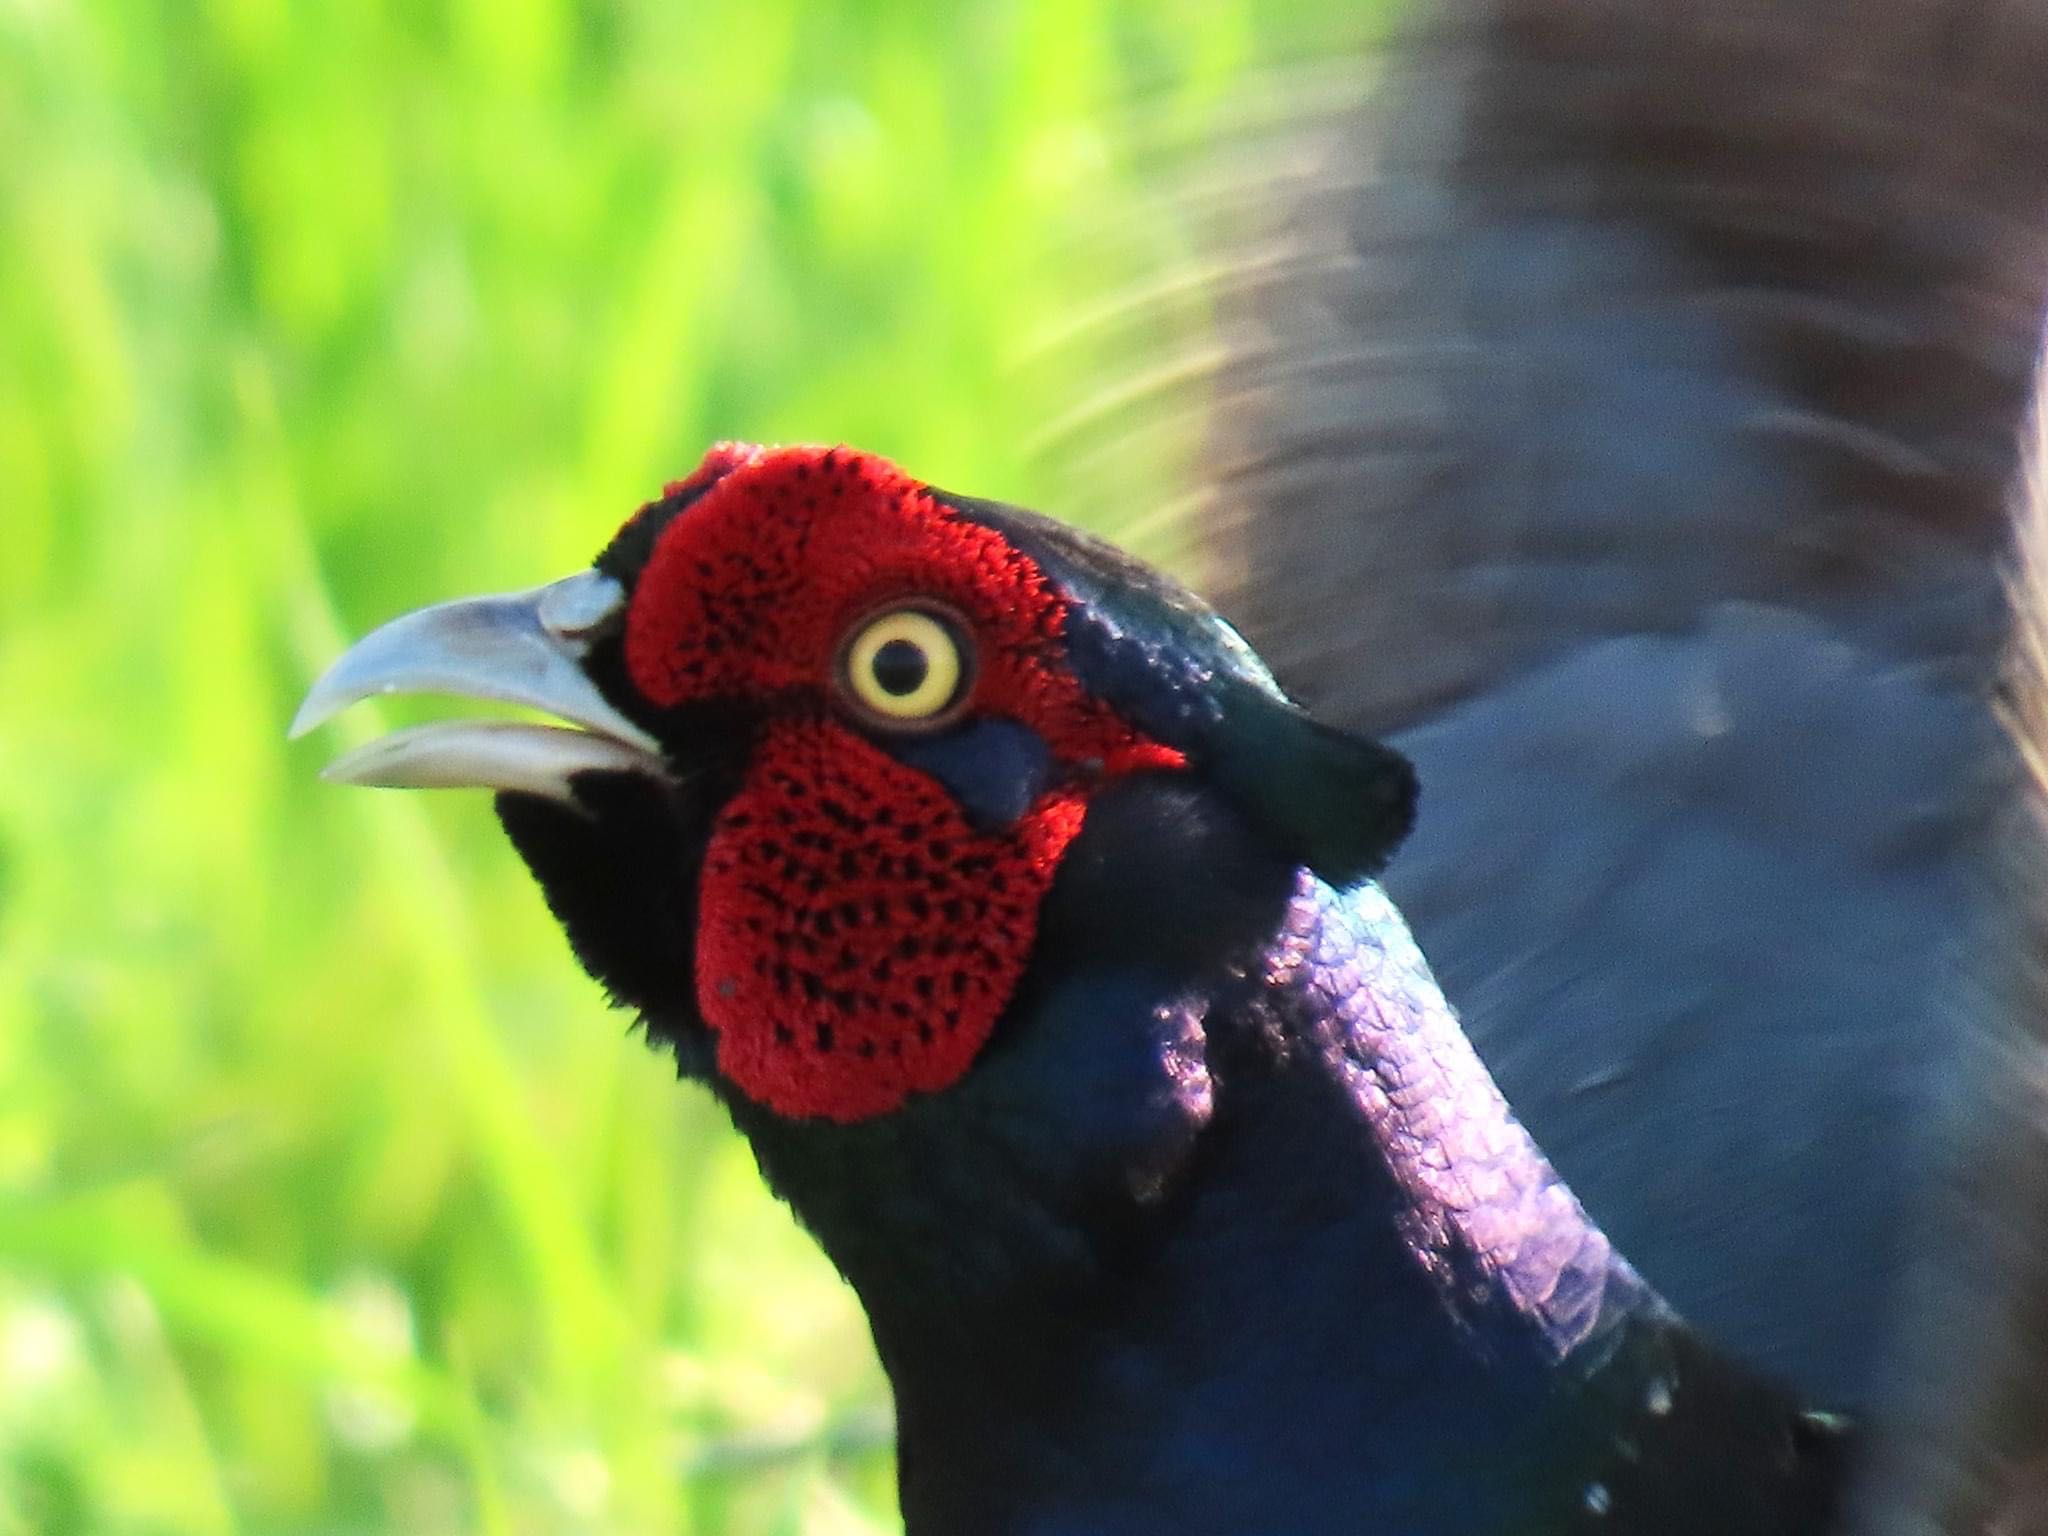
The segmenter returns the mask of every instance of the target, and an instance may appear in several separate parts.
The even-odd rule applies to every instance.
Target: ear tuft
[[[1295,856],[1333,886],[1346,887],[1377,874],[1413,827],[1418,793],[1416,774],[1407,759],[1380,743],[1326,726],[1286,701],[1246,687],[1226,704],[1226,720],[1207,745],[1208,768],[1212,778]]]

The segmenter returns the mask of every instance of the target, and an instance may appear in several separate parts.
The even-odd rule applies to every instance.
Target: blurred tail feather
[[[1508,1096],[1611,1235],[1698,1324],[1827,1403],[1878,1410],[1874,1364],[1903,1270],[1952,1266],[1902,1214],[1926,1206],[1924,1125],[1987,1037],[2023,1051],[2048,998],[2048,836],[1990,700],[2007,674],[2019,753],[2048,754],[2039,532],[2019,548],[2024,625],[2014,645],[2003,578],[2016,553],[2012,502],[2048,273],[2048,0],[1445,0],[1410,31],[1308,75],[1296,102],[1281,69],[1219,149],[1177,156],[1151,138],[1159,202],[1192,229],[1184,264],[1155,282],[1135,273],[1067,339],[1162,358],[1068,414],[1045,439],[1063,506],[1142,533],[1146,552],[1188,563],[1296,696],[1341,727],[1389,739],[1418,766],[1426,812],[1386,877]],[[1958,1001],[1958,947],[2004,925],[1976,989],[2001,1001]],[[1977,1175],[2011,1189],[2048,1174],[2048,1145],[2012,1171]],[[2042,1123],[2010,1070],[1995,1116]],[[2001,1287],[2032,1272],[2000,1235]]]
[[[2048,355],[2044,360],[2026,439],[2026,463],[2015,494],[2015,549],[2010,581],[2012,632],[2000,709],[2023,771],[2005,808],[1986,876],[1990,889],[1958,1008],[1964,1057],[1944,1114],[1940,1164],[1897,1325],[1897,1366],[1857,1528],[1868,1536],[2041,1536],[2048,1531]]]

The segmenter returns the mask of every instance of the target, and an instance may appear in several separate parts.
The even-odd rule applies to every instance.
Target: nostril
[[[625,607],[626,589],[615,579],[594,569],[570,576],[543,589],[536,608],[539,623],[553,637],[561,641],[589,643],[620,616]]]

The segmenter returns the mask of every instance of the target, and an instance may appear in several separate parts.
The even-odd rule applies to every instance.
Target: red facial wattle
[[[636,690],[660,708],[720,700],[750,702],[767,714],[740,788],[715,821],[701,877],[696,963],[699,1010],[718,1038],[719,1069],[748,1096],[784,1114],[854,1122],[959,1080],[988,1039],[1031,955],[1040,904],[1085,816],[1087,787],[1133,769],[1180,767],[1182,754],[1143,737],[1084,689],[1065,664],[1066,603],[1036,565],[994,530],[961,517],[887,462],[843,450],[720,447],[684,485],[712,484],[662,531],[638,580],[624,635],[627,670]],[[938,604],[968,622],[975,658],[969,714],[1028,726],[1063,769],[1010,826],[978,830],[939,781],[899,760],[833,712],[833,673],[850,625],[902,602]]]
[[[767,730],[745,784],[719,818],[702,874],[696,965],[700,1008],[719,1036],[720,1069],[751,1096],[785,1114],[851,1121],[893,1109],[911,1093],[941,1089],[959,1078],[979,1053],[1021,974],[1036,931],[1038,907],[1085,812],[1077,792],[1051,792],[1001,835],[976,832],[943,788],[836,723],[782,722]]]

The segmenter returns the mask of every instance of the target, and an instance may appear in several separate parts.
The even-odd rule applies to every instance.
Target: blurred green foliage
[[[581,565],[632,507],[719,437],[849,440],[890,454],[937,483],[1031,499],[1026,434],[1074,398],[1057,368],[1018,383],[1033,336],[1107,279],[1087,262],[1056,259],[1063,231],[1116,229],[1128,266],[1151,251],[1112,108],[1134,100],[1199,134],[1261,50],[1250,2],[989,0],[957,7],[869,0],[343,3],[0,0],[0,1533],[858,1532],[894,1525],[885,1393],[852,1300],[772,1200],[708,1100],[633,1039],[579,973],[480,798],[343,793],[315,782],[316,766],[376,715],[287,749],[281,730],[311,673],[373,621],[440,596],[532,584]]]

